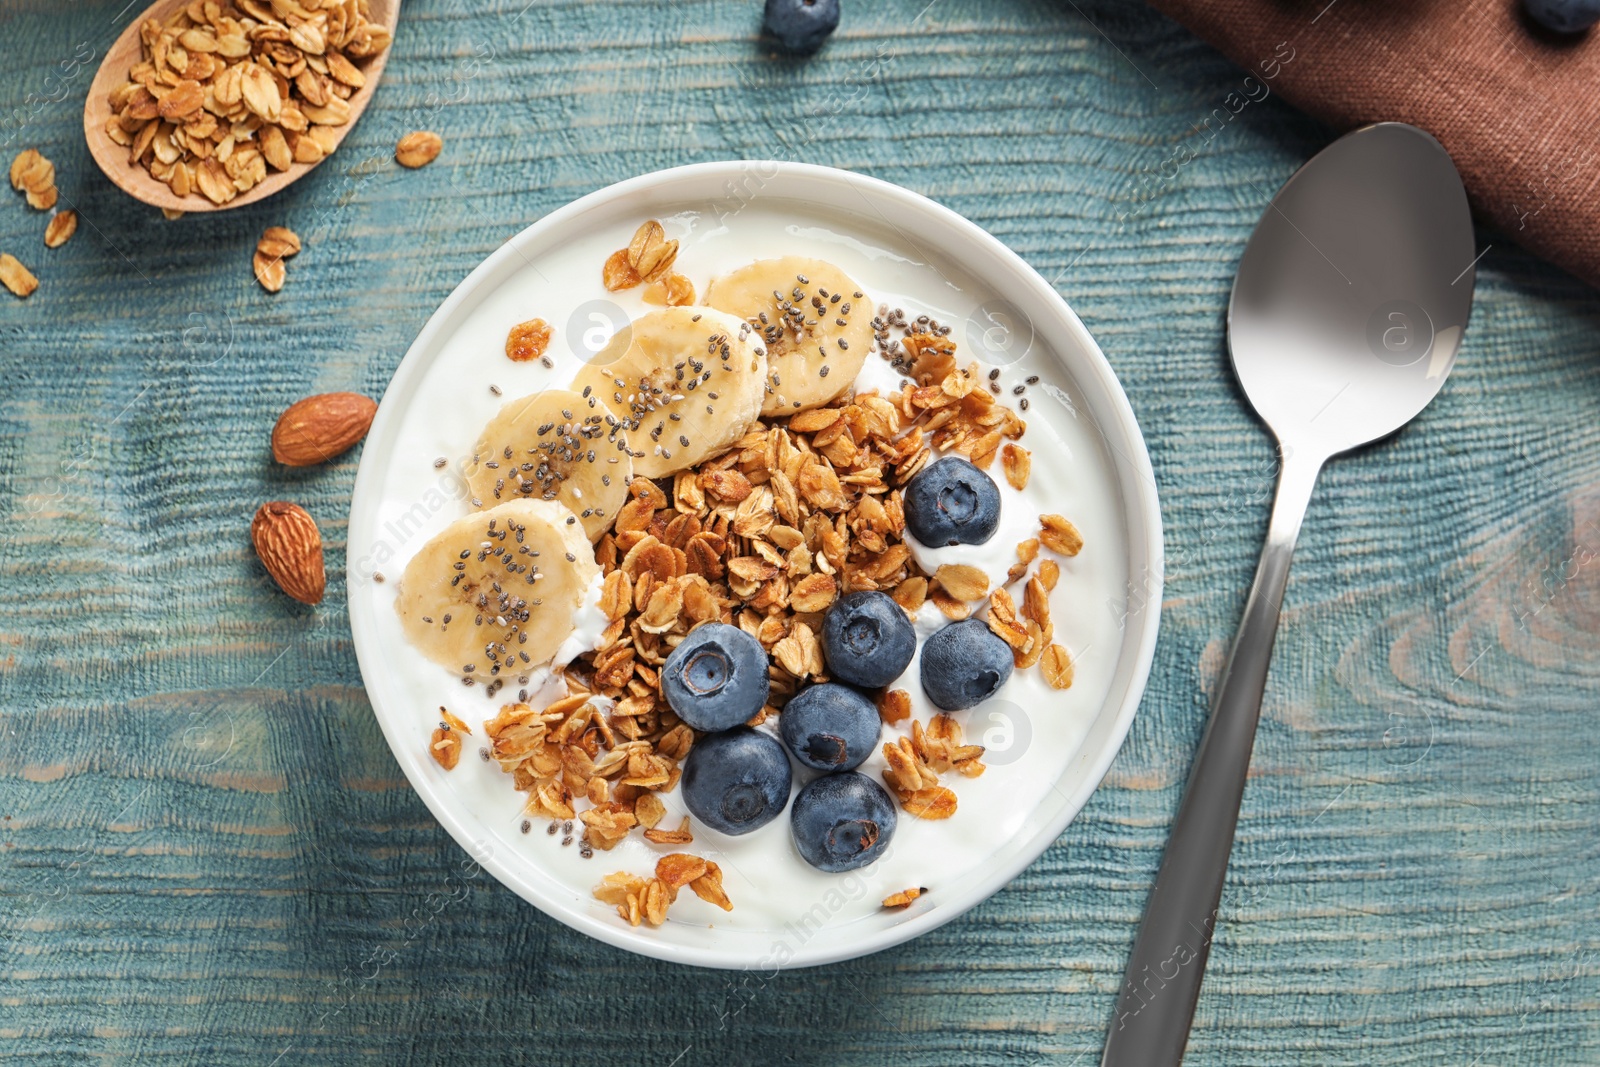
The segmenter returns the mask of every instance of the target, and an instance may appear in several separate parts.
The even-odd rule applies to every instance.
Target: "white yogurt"
[[[596,650],[610,621],[600,607],[605,576],[597,573],[591,580],[573,619],[574,629],[559,647],[551,662],[550,667],[563,667],[585,653]]]
[[[890,397],[899,394],[905,383],[911,380],[893,366],[890,361],[875,351],[868,355],[855,381],[855,391],[860,393],[875,389],[882,397]]]
[[[920,565],[931,572],[942,562],[970,563],[1000,582],[1015,559],[1016,542],[1037,534],[1039,514],[1055,511],[1073,520],[1086,541],[1079,557],[1060,561],[1063,575],[1052,596],[1056,637],[1075,657],[1075,684],[1066,692],[1051,690],[1036,669],[1017,671],[989,704],[955,715],[969,741],[988,745],[987,772],[977,779],[943,775],[960,800],[953,818],[932,822],[899,814],[898,830],[886,854],[866,870],[835,876],[805,865],[791,842],[788,813],[754,833],[733,839],[696,824],[690,851],[720,863],[734,911],[725,913],[685,891],[671,909],[671,922],[744,928],[786,937],[821,907],[830,926],[877,914],[881,898],[910,886],[940,887],[984,870],[999,843],[1019,833],[1073,759],[1111,684],[1121,642],[1109,604],[1120,602],[1128,580],[1120,543],[1122,523],[1110,461],[1091,424],[1078,418],[1044,386],[1069,384],[1050,354],[1040,351],[1003,370],[1004,401],[1026,374],[1046,378],[1029,392],[1028,430],[1019,443],[1033,452],[1031,483],[1019,493],[997,476],[1002,494],[1001,528],[987,545],[932,549],[907,541]],[[598,349],[621,314],[633,318],[651,309],[636,290],[608,295],[599,285],[600,266],[612,250],[626,245],[635,223],[598,230],[527,266],[518,277],[483,294],[466,326],[445,342],[415,394],[429,399],[402,412],[392,454],[383,458],[375,542],[352,552],[351,593],[379,599],[379,636],[390,650],[388,667],[415,698],[418,746],[424,745],[442,704],[474,728],[464,758],[452,772],[431,768],[464,808],[479,813],[498,855],[520,854],[606,921],[620,922],[611,908],[591,899],[591,888],[609,871],[649,874],[666,849],[633,834],[613,850],[584,859],[536,820],[530,834],[519,833],[523,799],[497,765],[474,757],[484,742],[481,726],[520,686],[490,698],[408,648],[392,611],[394,579],[426,540],[469,509],[461,467],[481,428],[502,404],[489,385],[512,397],[569,382],[583,348]],[[669,237],[681,241],[677,264],[702,293],[713,275],[759,258],[798,253],[833,261],[860,284],[870,300],[949,322],[963,364],[976,357],[961,326],[975,307],[996,297],[947,265],[924,264],[895,249],[904,242],[887,230],[876,245],[861,237],[870,230],[854,223],[848,236],[832,231],[825,207],[757,198],[732,215],[688,212],[663,218]],[[536,315],[555,325],[555,370],[504,359],[504,340],[509,327]],[[562,658],[593,648],[604,625],[597,584],[587,592]],[[894,393],[901,382],[887,362],[874,353],[856,387]],[[921,691],[916,658],[896,685],[910,693],[914,719],[926,725],[937,712]],[[547,700],[558,683],[545,672],[528,677],[529,699]],[[930,603],[917,616],[920,638],[948,622]],[[684,815],[680,790],[662,795],[670,827]],[[880,783],[885,765],[881,750],[858,769]],[[909,734],[910,719],[883,730],[884,743]],[[796,788],[813,775],[797,767]],[[375,571],[392,580],[374,585]]]

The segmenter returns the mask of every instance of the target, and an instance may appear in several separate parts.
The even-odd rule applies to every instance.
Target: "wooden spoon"
[[[143,58],[139,28],[150,18],[163,23],[189,0],[158,0],[133,19],[106,54],[88,91],[84,114],[85,135],[92,157],[113,183],[137,199],[157,207],[188,212],[207,212],[239,207],[266,198],[307,174],[317,163],[293,163],[286,172],[271,169],[261,182],[227,202],[219,205],[197,191],[181,198],[140,164],[129,160],[129,148],[113,141],[105,129],[112,116],[110,95],[128,81],[128,71]],[[392,44],[376,55],[354,63],[365,77],[365,85],[349,96],[350,120],[336,129],[336,148],[353,128],[371,100],[392,49]],[[368,0],[368,20],[395,32],[401,0]]]

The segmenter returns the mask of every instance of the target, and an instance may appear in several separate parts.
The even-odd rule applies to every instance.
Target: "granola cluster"
[[[27,147],[14,157],[9,168],[9,179],[14,190],[24,194],[26,202],[33,210],[50,211],[56,208],[59,195],[54,164],[35,149]],[[8,253],[0,253],[0,283],[19,298],[27,298],[38,288],[39,280],[20,260]],[[78,223],[76,210],[68,208],[54,211],[47,222],[43,238],[44,244],[53,249],[65,244],[75,233]]]
[[[616,250],[604,263],[601,280],[608,291],[618,292],[644,285],[643,297],[649,303],[665,306],[686,306],[694,303],[696,291],[692,281],[685,275],[672,271],[679,247],[679,241],[666,239],[664,229],[658,221],[649,220],[638,227],[627,248]]]
[[[594,890],[594,896],[603,902],[616,906],[620,916],[636,927],[642,922],[657,927],[665,922],[667,909],[677,898],[679,890],[686,886],[698,897],[726,911],[731,911],[733,906],[723,889],[721,871],[715,862],[684,853],[673,853],[662,857],[657,863],[653,878],[644,878],[624,872],[608,874]]]

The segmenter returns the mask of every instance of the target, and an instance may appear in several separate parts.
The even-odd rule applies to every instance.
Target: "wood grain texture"
[[[408,1],[384,84],[338,155],[268,203],[169,223],[108,185],[86,153],[79,118],[92,67],[120,30],[119,4],[27,1],[0,13],[0,156],[36,145],[57,163],[62,202],[83,216],[75,240],[53,252],[20,196],[0,206],[0,241],[41,277],[36,295],[0,307],[0,1051],[10,1063],[407,1063],[985,1065],[1094,1064],[1135,927],[1263,531],[1272,454],[1226,373],[1221,317],[1238,252],[1272,192],[1329,134],[1270,97],[1204,127],[1244,75],[1161,16],[1116,0],[884,0],[848,3],[843,28],[812,62],[771,59],[757,44],[755,0]],[[337,561],[357,454],[302,472],[273,465],[266,438],[279,411],[306,393],[350,389],[377,395],[428,314],[482,257],[538,216],[606,183],[671,164],[740,156],[794,158],[866,171],[925,193],[987,226],[1054,281],[1103,344],[1146,430],[1163,499],[1169,576],[1157,664],[1140,715],[1105,785],[1057,844],[1013,885],[960,922],[864,961],[770,977],[704,972],[632,958],[566,930],[479,875],[407,787],[372,720],[350,645],[341,573],[317,610],[276,595],[248,547],[249,517],[262,499],[294,498],[315,514]],[[1477,306],[1453,380],[1418,422],[1393,440],[1326,470],[1299,548],[1215,949],[1188,1061],[1194,1067],[1600,1063],[1600,770],[1600,316],[1590,290],[1483,231]],[[267,224],[291,225],[307,242],[276,297],[250,278],[250,248]],[[397,137],[420,127],[445,136],[441,159],[414,173],[392,163]]]

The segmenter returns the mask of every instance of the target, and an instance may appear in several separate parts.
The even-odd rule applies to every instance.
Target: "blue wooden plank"
[[[1213,134],[1199,125],[1242,75],[1160,15],[1109,0],[895,0],[849,5],[840,34],[811,62],[773,59],[757,44],[754,0],[410,2],[375,106],[330,163],[267,204],[170,223],[124,198],[92,169],[78,127],[89,71],[62,77],[60,63],[110,44],[122,4],[29,1],[0,12],[0,143],[44,149],[85,223],[64,249],[42,249],[40,215],[0,203],[0,245],[35,267],[43,286],[28,302],[0,301],[0,1011],[7,1060],[222,1064],[397,1062],[998,1064],[1094,1063],[1116,985],[1260,540],[1272,452],[1227,376],[1220,321],[1237,253],[1271,193],[1330,133],[1268,97]],[[792,158],[864,170],[933,196],[993,230],[1056,284],[1103,343],[1146,430],[1163,497],[1169,569],[1162,642],[1142,713],[1106,784],[1056,846],[1005,891],[961,921],[878,957],[756,981],[636,959],[566,931],[483,877],[464,878],[460,852],[411,793],[372,722],[349,643],[341,575],[315,612],[271,594],[243,533],[260,499],[289,495],[313,508],[337,559],[355,460],[304,473],[272,466],[262,440],[281,407],[308,392],[347,387],[377,393],[430,311],[481,258],[533,219],[596,187],[658,167],[729,156]],[[1600,1063],[1599,778],[1593,756],[1600,677],[1600,324],[1591,292],[1485,231],[1476,310],[1460,366],[1438,402],[1401,437],[1327,469],[1301,545],[1190,1064],[1202,1065]],[[276,298],[249,279],[252,240],[272,223],[291,224],[308,242]],[[418,173],[386,163],[396,138],[417,127],[441,132],[445,155]],[[1184,146],[1194,160],[1162,176]]]

